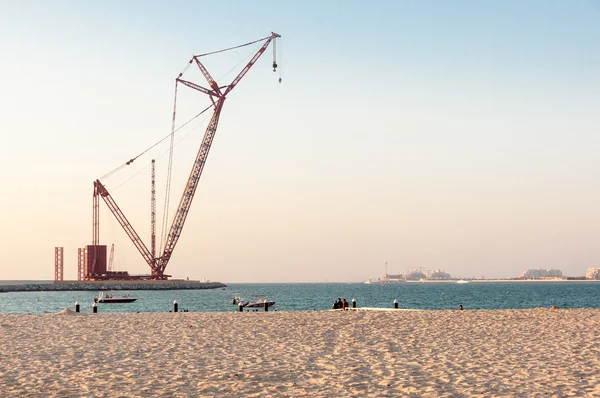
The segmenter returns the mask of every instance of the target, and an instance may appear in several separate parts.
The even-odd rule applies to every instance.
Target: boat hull
[[[244,305],[244,308],[264,308],[265,304],[269,307],[270,307],[276,304],[275,303],[274,301],[269,301],[265,302],[254,302]]]
[[[114,303],[128,303],[133,302],[137,300],[136,298],[116,298],[114,299],[106,299],[96,300],[97,303],[107,303],[105,304]]]
[[[99,300],[95,297],[94,302],[98,303],[107,304],[117,304],[128,303],[132,303],[137,299],[129,297],[122,297],[118,298],[103,298]]]

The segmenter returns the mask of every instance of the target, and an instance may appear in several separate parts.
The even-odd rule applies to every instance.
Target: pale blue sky
[[[567,275],[583,275],[587,267],[600,266],[600,212],[599,124],[600,10],[599,1],[408,1],[256,2],[148,1],[0,1],[0,179],[0,238],[4,246],[2,279],[52,279],[54,246],[65,246],[65,278],[76,278],[76,248],[91,243],[91,182],[145,149],[170,132],[174,79],[193,54],[225,48],[267,36],[272,31],[282,34],[280,73],[272,73],[270,48],[227,99],[214,143],[183,233],[167,271],[175,276],[235,282],[358,281],[380,275],[387,260],[390,272],[405,272],[408,267],[441,268],[457,276],[510,277],[528,268],[560,268]],[[105,183],[140,235],[149,242],[149,155]],[[150,271],[102,203],[101,242],[116,245],[116,266],[136,274]],[[176,148],[171,202],[177,205],[205,126],[186,136]],[[217,79],[254,52],[255,46],[206,59],[206,65]],[[180,121],[209,104],[202,94],[180,89]],[[150,154],[157,158],[160,211],[162,207],[167,146],[163,145]],[[139,175],[121,187],[116,186],[141,171]]]

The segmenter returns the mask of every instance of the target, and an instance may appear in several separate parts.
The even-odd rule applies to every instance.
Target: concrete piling
[[[399,308],[397,299],[395,299],[393,303],[394,303],[394,308],[397,309]]]
[[[173,312],[178,312],[178,304],[176,300],[174,300],[173,305]]]
[[[352,302],[352,308],[356,308],[356,301],[353,297]]]
[[[97,313],[97,306],[95,302],[93,303],[92,304],[92,313]]]
[[[75,312],[78,313],[80,312],[80,306],[78,302],[75,302]]]

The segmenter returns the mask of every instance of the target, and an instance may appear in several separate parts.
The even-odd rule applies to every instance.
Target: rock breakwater
[[[114,281],[96,281],[92,282],[65,282],[34,284],[4,285],[0,285],[0,292],[15,292],[38,291],[88,291],[111,290],[181,290],[204,289],[215,289],[227,287],[224,283],[216,282],[182,281],[130,281],[126,282]]]

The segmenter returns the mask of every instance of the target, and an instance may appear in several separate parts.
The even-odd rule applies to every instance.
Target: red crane
[[[207,127],[182,196],[167,236],[163,251],[158,258],[155,254],[155,237],[154,170],[152,180],[152,208],[151,212],[152,232],[152,251],[149,250],[118,206],[104,185],[97,179],[94,183],[93,206],[93,245],[99,245],[99,223],[98,196],[101,197],[151,269],[151,279],[165,279],[169,276],[164,273],[180,236],[202,173],[206,160],[217,130],[219,120],[226,97],[247,73],[265,51],[270,43],[281,36],[273,32],[268,37],[233,47],[199,55],[194,55],[183,72],[178,75],[175,84],[175,96],[171,137],[171,155],[173,144],[173,136],[175,132],[176,96],[179,83],[208,95],[212,103],[213,113]],[[208,55],[222,52],[261,42],[265,41],[261,47],[229,85],[219,86],[198,58]],[[195,63],[207,81],[209,89],[192,82],[182,79],[185,70]],[[167,193],[170,185],[171,163],[170,157],[167,178]],[[274,57],[272,67],[276,71],[277,65]],[[165,208],[165,219],[168,205],[168,193]],[[120,168],[131,163],[137,158],[133,158]],[[97,258],[94,254],[94,264]],[[198,116],[210,107],[201,112]]]

